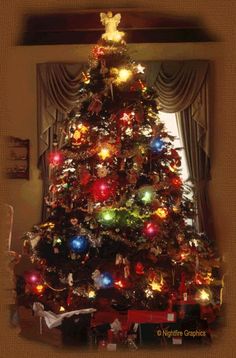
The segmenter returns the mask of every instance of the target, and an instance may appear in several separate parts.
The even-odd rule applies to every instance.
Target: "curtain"
[[[160,104],[164,112],[177,113],[177,118],[182,142],[186,152],[187,162],[190,174],[190,179],[193,184],[193,189],[195,197],[197,213],[196,218],[196,223],[198,231],[205,231],[209,236],[212,232],[209,212],[210,213],[207,189],[208,180],[210,179],[209,142],[209,98],[208,93],[209,71],[209,61],[193,61],[169,61],[162,63],[154,84],[157,88]]]
[[[48,155],[53,147],[53,143],[55,136],[57,137],[58,147],[61,148],[64,144],[64,136],[60,128],[61,124],[69,111],[73,108],[78,97],[79,82],[81,77],[82,72],[85,66],[84,64],[71,64],[49,63],[37,64],[37,112],[38,134],[38,166],[40,166],[43,185],[43,194],[44,198],[48,194],[49,180]],[[47,208],[43,199],[42,212],[42,220],[47,219]]]
[[[197,222],[199,231],[205,231],[209,233],[209,226],[207,220],[209,216],[209,209],[207,193],[207,182],[209,178],[209,120],[208,77],[209,61],[194,60],[192,61],[164,61],[146,62],[146,78],[148,86],[156,86],[159,97],[159,102],[164,112],[177,113],[178,123],[180,127],[181,138],[184,144],[191,180],[193,182],[197,206],[198,216]],[[37,65],[38,99],[38,132],[39,154],[39,164],[42,170],[44,186],[44,192],[46,195],[48,188],[48,176],[46,159],[48,151],[51,149],[54,135],[57,134],[59,140],[60,146],[63,146],[63,139],[59,131],[60,123],[66,115],[66,114],[74,105],[78,97],[78,84],[82,71],[86,68],[86,64],[71,64],[46,63]],[[42,213],[45,219],[45,206]]]

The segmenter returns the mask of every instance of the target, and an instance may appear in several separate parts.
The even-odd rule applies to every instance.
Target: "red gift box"
[[[128,326],[133,323],[161,323],[176,322],[176,314],[175,312],[161,311],[155,311],[129,310],[128,313],[128,317],[127,322],[128,320]]]

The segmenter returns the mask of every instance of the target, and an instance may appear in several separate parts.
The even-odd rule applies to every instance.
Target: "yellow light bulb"
[[[154,281],[150,283],[150,285],[153,291],[157,291],[161,292],[162,288],[162,286],[163,286],[161,282],[158,282]]]
[[[95,298],[96,296],[96,294],[94,290],[90,290],[88,293],[88,297],[91,298]]]
[[[62,305],[59,310],[61,312],[65,312],[65,309]]]
[[[104,160],[110,157],[111,155],[110,150],[108,148],[104,147],[103,147],[98,154],[99,157],[103,160]]]
[[[204,290],[201,290],[200,293],[200,299],[203,301],[207,301],[211,298],[210,297],[209,293]]]
[[[166,218],[168,214],[168,210],[165,208],[158,208],[155,212],[155,214],[161,218],[161,219],[165,219]]]
[[[131,77],[132,73],[130,70],[123,68],[119,70],[118,75],[118,79],[117,77],[118,82],[125,82]]]

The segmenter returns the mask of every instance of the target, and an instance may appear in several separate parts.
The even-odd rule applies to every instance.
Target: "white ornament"
[[[71,273],[69,273],[67,278],[68,284],[71,288],[73,285],[73,274]]]
[[[140,64],[139,63],[136,67],[137,74],[138,73],[144,74],[145,67]]]
[[[103,39],[107,41],[111,41],[118,42],[121,40],[124,35],[124,32],[121,32],[117,30],[117,27],[120,22],[121,18],[121,14],[119,14],[119,13],[113,16],[112,12],[109,11],[107,14],[103,13],[100,13],[100,16],[101,22],[105,27],[105,32],[102,36]]]
[[[99,270],[97,268],[92,274],[92,278],[94,281],[94,285],[96,289],[99,289],[101,286],[101,274]]]

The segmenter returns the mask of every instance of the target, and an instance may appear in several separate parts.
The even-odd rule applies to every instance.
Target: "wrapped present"
[[[129,325],[133,323],[162,323],[175,322],[176,320],[176,314],[175,312],[163,311],[156,311],[136,310],[129,310],[128,313],[127,323]]]
[[[62,346],[62,334],[60,328],[55,328],[49,329],[43,317],[35,316],[32,310],[23,306],[19,306],[18,311],[20,331],[21,336],[35,340],[55,346],[59,347]]]

